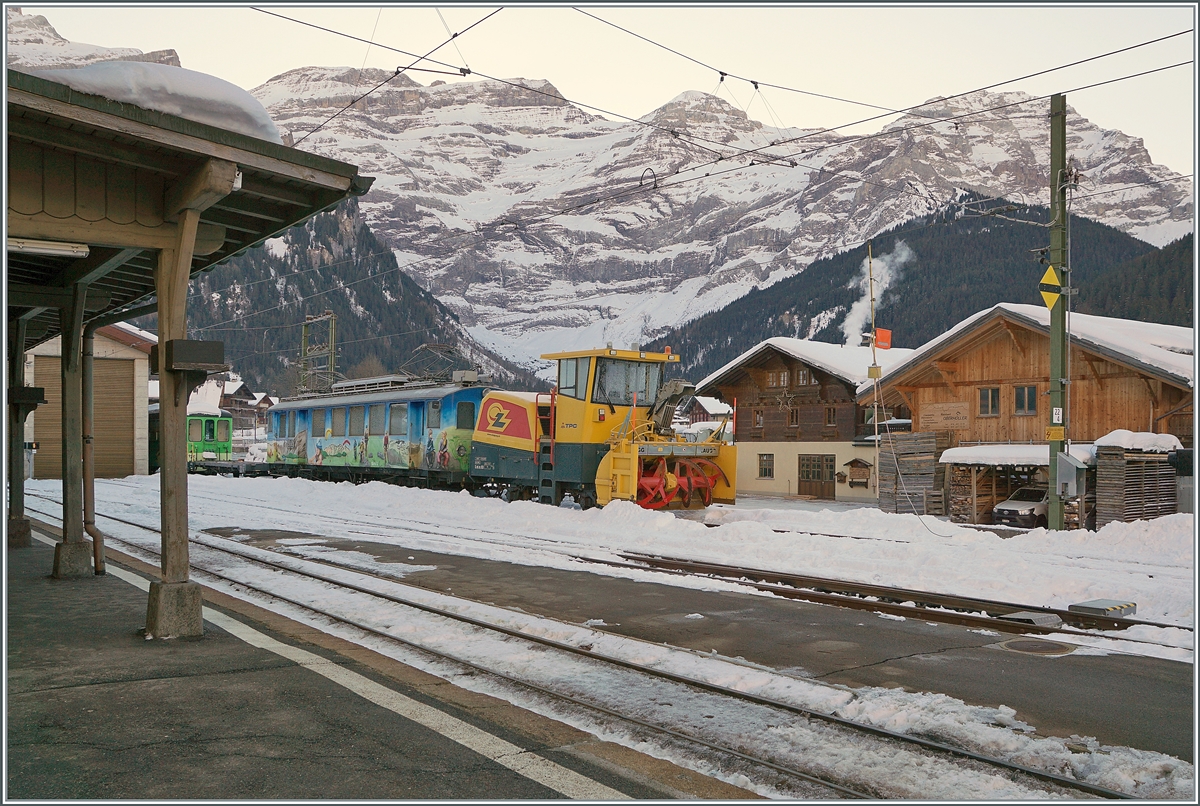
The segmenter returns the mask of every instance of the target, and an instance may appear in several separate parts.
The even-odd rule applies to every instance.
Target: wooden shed
[[[114,325],[97,329],[94,340],[94,393],[99,404],[95,408],[94,445],[95,476],[99,478],[118,478],[149,473],[147,423],[148,358],[152,341],[144,338],[136,328]],[[26,422],[26,440],[38,443],[33,465],[33,478],[61,478],[62,462],[60,337],[56,337],[28,351],[26,363],[26,379],[30,385],[44,388],[47,404],[39,408]]]

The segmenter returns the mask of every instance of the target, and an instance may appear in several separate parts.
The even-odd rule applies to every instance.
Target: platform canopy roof
[[[177,222],[183,207],[201,210],[191,273],[205,272],[345,199],[366,193],[374,178],[360,176],[356,166],[211,125],[73,90],[64,84],[9,69],[7,75],[8,207],[7,211],[6,286],[8,318],[27,320],[26,348],[58,335],[61,301],[77,283],[88,283],[85,321],[119,319],[121,312],[154,302],[157,253],[176,244]]]

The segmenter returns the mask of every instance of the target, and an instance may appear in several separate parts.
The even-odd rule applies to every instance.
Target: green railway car
[[[187,419],[187,457],[189,462],[209,460],[232,460],[232,447],[233,425],[231,415],[223,409],[219,415],[189,415]]]

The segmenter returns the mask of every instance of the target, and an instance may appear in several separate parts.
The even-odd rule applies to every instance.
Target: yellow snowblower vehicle
[[[569,494],[581,507],[602,506],[613,500],[629,500],[647,508],[701,508],[715,502],[734,503],[737,449],[722,438],[731,426],[728,422],[703,442],[690,441],[675,433],[670,424],[679,401],[694,392],[694,385],[680,379],[663,382],[666,367],[680,358],[674,354],[609,348],[542,355],[558,364],[557,386],[549,393],[488,392],[483,398],[471,448],[471,473],[474,478],[486,477],[493,490],[507,500],[532,498],[557,505]]]

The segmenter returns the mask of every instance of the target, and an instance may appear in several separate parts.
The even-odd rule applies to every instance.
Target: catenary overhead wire
[[[809,132],[802,136],[781,141],[773,145],[796,142],[802,139],[873,121],[898,113],[911,112],[934,103],[939,103],[1035,77],[1150,45],[1192,32],[1192,28],[1186,30],[1069,63],[989,85],[954,95],[942,97],[935,100],[901,110],[892,110],[886,113],[833,127]],[[475,75],[513,87],[559,100],[567,101],[579,107],[593,110],[602,114],[622,119],[668,133],[676,138],[693,140],[698,147],[717,154],[717,159],[707,165],[715,164],[731,157],[699,144],[704,141],[727,147],[725,144],[692,136],[645,121],[605,110],[594,106],[570,100],[559,94],[550,93],[474,71]],[[260,9],[254,9],[276,17],[357,41],[363,42],[368,41],[355,36],[329,28]],[[769,154],[763,154],[763,147],[752,149],[737,149],[732,158],[752,154],[757,154],[766,160],[777,161],[788,159]],[[378,43],[372,43],[376,46],[406,55],[416,57],[416,55],[400,49]],[[426,60],[447,67],[454,66],[434,59]],[[457,68],[464,76],[472,71],[463,68]],[[930,123],[943,122],[948,119],[939,118]],[[705,165],[699,165],[684,170],[694,170]],[[858,138],[846,142],[857,142],[866,138]],[[778,86],[762,82],[756,82],[766,86]],[[881,135],[895,133],[900,130],[892,130]],[[843,143],[825,145],[825,149]],[[799,153],[811,153],[815,149]]]
[[[456,33],[446,40],[429,51],[425,55],[416,57],[417,61],[403,68],[397,67],[393,74],[362,95],[352,101],[302,137],[295,141],[296,146],[331,122],[364,98],[366,98],[404,72],[415,67],[419,62],[427,60],[430,56],[448,44],[453,43],[459,34]],[[460,33],[465,33],[498,13],[503,8],[498,8],[471,25]],[[368,48],[372,45],[368,44]]]
[[[977,89],[902,109],[892,109],[887,107],[750,79],[727,71],[723,71],[706,63],[581,9],[575,8],[580,13],[710,70],[719,73],[722,79],[729,77],[753,84],[756,89],[760,86],[882,110],[884,114],[825,130],[826,132],[875,120],[895,114],[912,113],[932,103],[958,98],[964,95],[986,90],[1035,77],[1051,72],[1075,66],[1191,33],[1193,29],[1186,30],[1056,67],[990,85]]]
[[[512,219],[490,223],[486,225],[480,225],[476,234],[468,233],[457,233],[446,237],[445,240],[462,237],[480,237],[487,229],[495,229],[507,225],[520,226],[527,223],[535,223],[550,218],[607,201],[614,200],[648,188],[640,185],[605,197],[594,198],[590,200],[572,205],[567,208],[556,213],[550,213],[528,218],[524,220],[512,220]],[[1011,104],[1007,104],[958,116],[954,118],[944,119],[940,118],[932,123],[920,124],[902,129],[898,130],[891,130],[874,135],[856,138],[847,142],[858,142],[876,137],[885,136],[889,136],[936,123],[950,121],[968,117],[992,111],[1038,100],[1043,100],[1049,95],[1024,101]],[[1053,68],[1028,75],[1018,79],[1012,79],[1008,81],[996,83],[982,89],[988,89],[1025,78],[1043,74],[1097,59],[1106,56],[1144,46],[1190,32],[1191,31],[1184,31],[1170,35],[1129,47],[1092,57],[1055,68]],[[304,301],[308,299],[338,290],[338,288],[346,288],[354,284],[365,281],[365,280],[398,270],[400,267],[396,269],[391,269],[380,272],[340,286],[339,287],[315,294],[278,306],[268,309],[251,313],[237,319],[232,319],[225,322],[216,323],[207,327],[211,328],[217,325],[230,323],[249,316],[285,307],[290,304]],[[320,26],[291,18],[261,9],[254,9],[292,22],[294,22],[319,29],[333,34],[360,41],[365,41],[358,37]],[[1071,91],[1079,91],[1125,79],[1145,75],[1174,67],[1180,66],[1191,62],[1185,62],[1154,70],[1145,71],[1141,73],[1131,75],[1125,77],[1097,83],[1078,88]],[[493,79],[483,74],[476,73],[477,75],[504,83],[528,91],[546,95],[558,99],[567,100],[560,95],[555,95],[499,79]],[[753,163],[749,166],[738,166],[718,172],[717,176],[737,170],[741,170],[745,167],[751,167],[754,165],[763,163]],[[684,183],[702,177],[692,177],[690,178],[684,178],[674,182],[669,183],[668,187]],[[416,54],[411,54],[389,46],[373,43],[381,47],[416,57]],[[434,259],[434,255],[404,265],[410,266],[425,262]],[[427,61],[446,66],[451,66],[433,59],[427,59]],[[813,170],[823,171],[824,169],[811,166],[801,166]],[[646,125],[654,125],[652,124],[647,124],[643,121],[637,121],[630,118],[625,118],[631,121]],[[661,186],[656,178],[653,189],[659,189]],[[882,186],[900,193],[906,192],[887,186]],[[464,75],[469,74],[467,70],[460,68],[460,72]],[[611,114],[593,107],[588,107],[607,114]],[[866,181],[860,177],[854,176],[859,181]],[[678,137],[679,136],[677,132],[672,131],[671,133]],[[842,172],[828,171],[832,174],[837,174]],[[708,178],[712,174],[705,174],[704,178]],[[940,101],[949,100],[946,98],[940,99]],[[970,92],[977,92],[980,90],[974,90]],[[750,150],[744,153],[752,153]],[[949,96],[951,98],[960,96]],[[810,152],[800,152],[801,154]],[[429,245],[429,241],[424,245]],[[856,125],[854,124],[844,124],[847,125]],[[962,93],[964,95],[971,93]],[[626,116],[617,116],[621,118]],[[269,278],[273,280],[278,278]],[[660,129],[663,127],[655,127]],[[794,138],[798,140],[802,138]]]
[[[738,75],[723,71],[697,59],[588,12],[576,6],[573,10],[648,43],[694,63],[700,66],[720,74],[722,78],[727,77],[734,78],[754,84],[764,86],[814,97],[883,110],[889,113],[896,113],[900,111],[869,103],[803,90],[762,82],[756,82]]]
[[[461,237],[480,238],[487,229],[494,229],[508,225],[519,226],[530,223],[536,223],[603,202],[611,201],[645,191],[672,187],[710,177],[715,174],[711,173],[700,176],[685,177],[673,182],[668,181],[664,184],[657,182],[652,186],[640,185],[606,196],[574,204],[567,208],[520,220],[510,220],[495,222],[480,227],[480,231],[473,233],[457,233],[446,237],[445,240]],[[400,269],[399,265],[396,269],[388,269],[333,288],[272,307],[197,329],[204,330],[224,324],[243,320],[248,317],[276,310],[355,285]],[[1066,92],[1077,92],[1170,69],[1192,63],[1188,61],[1078,87]],[[1031,98],[961,115],[955,117],[963,118],[984,112],[1046,100],[1053,94]],[[869,182],[859,177],[852,177],[859,181],[883,187],[905,195],[913,195],[928,198],[922,194]],[[901,129],[863,137],[857,140],[864,140],[930,125],[926,123]],[[745,169],[752,166],[736,166],[714,173],[718,176]],[[433,260],[438,256],[429,256],[405,265],[411,266]],[[818,169],[806,166],[813,170]]]

